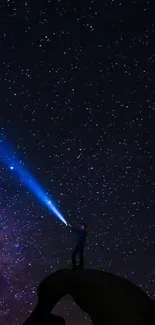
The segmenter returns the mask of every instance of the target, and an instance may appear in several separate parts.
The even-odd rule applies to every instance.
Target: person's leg
[[[77,245],[76,247],[72,254],[72,265],[73,269],[76,269],[76,265],[77,267],[76,262],[76,258],[78,251],[79,253],[79,248]]]
[[[84,246],[80,247],[80,268],[84,268],[84,247],[82,247]]]

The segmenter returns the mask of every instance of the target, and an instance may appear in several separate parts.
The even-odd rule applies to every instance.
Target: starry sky
[[[8,0],[0,4],[0,126],[0,138],[9,141],[14,148],[14,152],[46,191],[51,195],[68,222],[75,226],[84,220],[88,225],[89,231],[85,253],[85,267],[107,271],[127,278],[141,287],[151,298],[155,298],[155,216],[154,212],[155,202],[155,153],[154,149],[155,129],[155,57],[154,50],[155,28],[154,15],[155,5],[153,1],[130,1],[126,4],[113,0],[84,0],[40,0],[36,1],[24,0]],[[0,293],[2,325],[21,325],[36,304],[36,289],[41,280],[55,270],[62,268],[71,268],[71,253],[75,245],[75,238],[68,228],[53,215],[49,211],[7,167],[0,160],[0,284],[1,288]],[[55,312],[65,317],[67,325],[91,325],[89,318],[78,309],[71,298],[67,296],[55,307]]]

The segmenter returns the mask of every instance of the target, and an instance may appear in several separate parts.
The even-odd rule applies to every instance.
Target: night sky
[[[30,1],[20,0],[6,0],[0,7],[0,137],[9,141],[15,152],[46,192],[48,192],[68,222],[77,227],[82,220],[88,224],[89,232],[85,254],[85,267],[107,271],[127,278],[143,288],[151,298],[155,297],[155,158],[155,57],[154,50],[155,36],[154,1],[130,1],[126,4],[117,1],[55,0]],[[0,299],[2,306],[0,313],[2,325],[20,325],[34,308],[37,299],[36,289],[41,280],[55,270],[63,268],[71,268],[71,253],[75,245],[75,238],[68,228],[53,215],[49,211],[14,174],[11,170],[0,161]],[[75,305],[67,295],[54,311],[65,318],[68,325],[90,325],[90,320]]]

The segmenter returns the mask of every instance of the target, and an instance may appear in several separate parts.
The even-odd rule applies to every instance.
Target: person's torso
[[[79,245],[83,245],[85,242],[87,235],[87,231],[85,230],[80,230],[78,236],[77,241]]]

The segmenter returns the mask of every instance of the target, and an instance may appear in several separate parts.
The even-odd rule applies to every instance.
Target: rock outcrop
[[[84,311],[88,313],[94,325],[146,325],[153,324],[155,320],[153,308],[155,310],[154,302],[138,287],[127,280],[112,274],[95,270],[78,270],[74,272],[65,268],[64,270],[60,270],[50,275],[41,282],[38,288],[38,303],[35,309],[23,325],[65,325],[65,321],[61,317],[51,314],[51,312],[59,300],[66,295],[71,295],[76,304]]]

